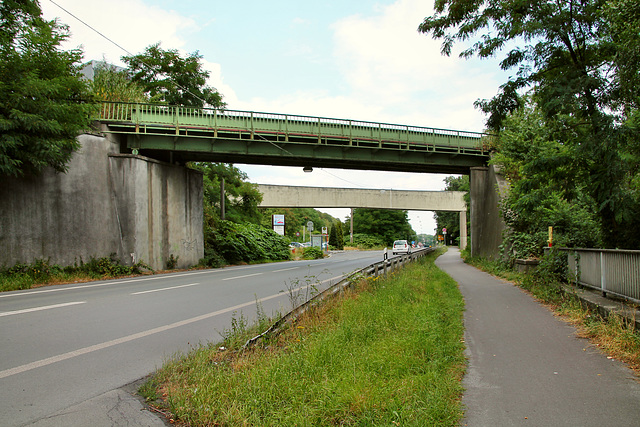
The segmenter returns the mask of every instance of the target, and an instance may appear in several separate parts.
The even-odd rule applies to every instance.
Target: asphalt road
[[[0,294],[0,426],[42,425],[153,425],[158,423],[145,413],[142,420],[132,421],[119,413],[128,404],[133,412],[141,410],[128,400],[122,387],[151,373],[169,357],[203,343],[220,340],[222,331],[229,330],[232,318],[243,316],[252,322],[257,312],[257,299],[267,314],[291,309],[291,290],[312,283],[321,290],[333,283],[344,274],[381,260],[382,253],[348,251],[323,260],[298,261],[185,272],[117,280],[55,286]],[[306,297],[310,294],[305,289],[292,292],[297,297]]]
[[[586,340],[577,337],[575,328],[555,317],[552,312],[510,283],[497,279],[463,263],[456,248],[450,248],[435,264],[457,281],[465,300],[465,336],[469,366],[463,382],[465,387],[463,402],[466,408],[464,425],[481,427],[490,426],[598,426],[640,426],[640,384],[632,371],[623,364],[604,355]]]

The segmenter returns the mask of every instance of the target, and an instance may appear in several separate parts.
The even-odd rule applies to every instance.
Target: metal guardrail
[[[130,124],[132,128],[128,133],[156,134],[167,134],[167,129],[175,129],[173,134],[188,137],[192,135],[202,137],[203,133],[209,133],[212,137],[257,138],[276,138],[283,141],[300,140],[307,142],[322,143],[329,139],[352,145],[360,143],[375,143],[381,146],[386,143],[392,143],[407,148],[442,147],[470,154],[487,155],[481,139],[485,134],[472,132],[423,127],[330,118],[246,111],[172,106],[153,104],[105,103],[100,110],[98,120],[108,123]]]
[[[338,294],[344,290],[353,286],[359,279],[373,276],[375,277],[388,274],[402,267],[406,264],[422,257],[434,251],[436,248],[425,248],[414,251],[410,254],[390,258],[355,271],[347,275],[333,285],[294,308],[288,313],[283,316],[264,332],[249,340],[244,344],[243,348],[251,347],[264,337],[271,334],[278,333],[284,325],[293,321],[315,304],[327,298]]]
[[[608,294],[635,302],[640,304],[640,250],[617,250],[577,248],[579,249],[561,248],[567,252],[568,258],[569,279],[579,285],[601,291],[604,297]]]

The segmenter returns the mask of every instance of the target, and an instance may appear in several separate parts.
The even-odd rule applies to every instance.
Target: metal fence
[[[568,255],[569,279],[582,286],[600,290],[605,297],[608,293],[640,304],[640,250],[581,249],[564,249]]]
[[[360,279],[373,276],[383,276],[397,269],[401,268],[406,264],[418,259],[434,251],[435,247],[416,250],[409,254],[390,258],[370,265],[345,276],[339,281],[313,297],[294,308],[278,320],[269,328],[259,335],[248,340],[243,347],[250,347],[266,336],[272,334],[277,334],[284,325],[293,321],[315,304],[327,298],[338,294],[345,289],[351,287]]]
[[[135,133],[152,133],[158,131],[160,126],[170,126],[175,128],[179,134],[185,136],[184,132],[209,132],[217,138],[218,132],[239,132],[245,135],[280,136],[287,138],[314,138],[319,142],[324,138],[332,138],[347,142],[360,141],[403,144],[413,148],[425,146],[444,147],[471,154],[487,155],[482,139],[486,134],[474,132],[343,119],[272,113],[160,105],[161,104],[137,104],[104,102],[99,113],[99,121],[111,123],[129,123],[135,126]]]

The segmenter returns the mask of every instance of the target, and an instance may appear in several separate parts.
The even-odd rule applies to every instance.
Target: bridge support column
[[[506,226],[500,212],[500,200],[508,191],[508,184],[494,165],[487,167],[475,167],[470,170],[471,223],[471,255],[484,257],[490,259],[495,259],[500,256],[500,246],[502,242],[502,234]]]
[[[467,246],[467,219],[466,210],[462,211],[460,211],[460,250],[464,250]]]
[[[483,207],[485,199],[485,193],[488,167],[474,167],[470,169],[470,194],[471,204],[470,208],[471,222],[471,256],[477,256],[481,254],[483,234]]]

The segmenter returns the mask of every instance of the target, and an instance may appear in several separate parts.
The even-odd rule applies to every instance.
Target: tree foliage
[[[122,57],[123,61],[128,64],[133,81],[141,85],[152,102],[159,102],[174,105],[198,107],[205,107],[224,108],[226,105],[221,94],[214,88],[207,85],[206,81],[210,74],[208,71],[204,70],[201,62],[202,56],[197,52],[190,54],[184,59],[176,49],[163,50],[158,43],[147,47],[143,54]]]
[[[204,203],[215,217],[221,218],[221,183],[224,178],[225,219],[237,223],[246,222],[260,224],[261,213],[258,207],[262,200],[262,196],[254,184],[247,181],[247,175],[235,166],[223,163],[191,163],[191,167],[203,173]]]
[[[271,227],[271,215],[276,214],[285,215],[285,236],[294,241],[303,242],[303,234],[308,242],[310,236],[306,230],[306,225],[310,220],[314,225],[314,233],[321,231],[323,226],[329,228],[334,223],[335,219],[330,215],[311,208],[270,208],[263,209],[262,224],[266,227]],[[299,236],[295,235],[299,232]]]
[[[335,221],[332,225],[330,230],[329,237],[329,245],[339,250],[344,249],[344,237],[342,225],[341,221]]]
[[[531,166],[539,165],[554,178],[565,177],[579,182],[583,194],[592,201],[605,247],[640,247],[640,199],[637,192],[638,176],[638,104],[640,97],[638,50],[640,46],[640,7],[637,1],[623,0],[572,0],[552,2],[544,0],[475,1],[463,0],[437,0],[434,16],[425,18],[418,30],[443,40],[442,53],[449,55],[455,42],[474,42],[459,54],[463,57],[476,56],[486,58],[507,50],[500,64],[504,70],[517,69],[515,75],[502,85],[500,93],[491,100],[476,101],[476,105],[488,114],[487,127],[496,132],[505,131],[510,116],[530,102],[535,106],[536,120],[544,129],[533,127],[524,140],[542,139],[550,143]],[[572,184],[558,194],[567,202],[567,192],[573,191],[577,186]],[[548,149],[557,150],[557,155],[549,155]],[[521,190],[533,184],[528,180]],[[555,163],[560,167],[557,171],[552,168]]]
[[[460,212],[444,211],[436,211],[434,215],[436,222],[437,234],[440,234],[443,228],[447,228],[447,240],[457,242],[459,245],[460,231]],[[452,176],[444,178],[445,186],[445,191],[462,191],[466,192],[465,199],[467,203],[467,210],[468,212],[470,206],[469,199],[469,191],[470,187],[469,182],[469,176],[463,175],[465,176]],[[467,214],[467,221],[469,221],[470,217],[469,211]]]
[[[216,226],[210,232],[205,235],[205,264],[212,266],[219,266],[225,263],[233,264],[263,261],[273,261],[290,259],[290,252],[287,242],[280,236],[273,231],[251,223],[240,224],[229,221],[216,221]]]
[[[80,77],[79,64],[83,53],[78,49],[63,51],[59,46],[68,36],[68,29],[54,21],[44,21],[38,2],[32,1],[6,0],[0,3],[0,115],[0,175],[17,176],[39,173],[47,167],[53,167],[56,171],[65,172],[74,151],[80,147],[76,137],[90,126],[92,106],[86,84]]]
[[[524,107],[508,116],[504,124],[504,129],[498,137],[498,151],[492,161],[502,166],[502,171],[510,184],[509,193],[502,202],[501,211],[509,230],[503,244],[505,259],[539,257],[548,243],[548,227],[553,227],[555,245],[574,247],[597,247],[601,245],[602,231],[597,222],[596,203],[590,196],[583,181],[575,179],[574,154],[575,147],[561,143],[555,136],[558,130],[545,123],[544,114],[527,102]]]
[[[104,63],[98,63],[95,68],[94,72],[94,76],[90,84],[90,89],[97,101],[122,102],[142,102],[147,101],[143,88],[137,83],[132,81],[130,76],[127,70],[120,70],[114,66]]]
[[[416,233],[411,227],[408,220],[408,211],[404,210],[370,209],[359,208],[354,210],[353,219],[354,234],[365,234],[373,236],[378,236],[385,245],[391,245],[396,239],[404,239],[411,241],[416,239]]]

